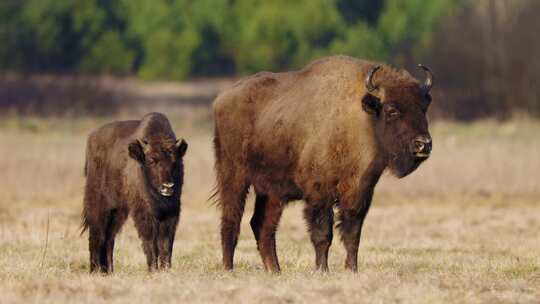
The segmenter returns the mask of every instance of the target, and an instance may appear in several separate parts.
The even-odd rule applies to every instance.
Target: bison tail
[[[217,184],[212,191],[211,195],[208,197],[207,202],[209,202],[213,205],[215,205],[219,204],[219,200],[218,196],[219,192]]]
[[[89,227],[88,219],[87,218],[86,214],[86,210],[83,210],[83,212],[81,218],[81,225],[80,230],[81,228],[80,235],[81,237]]]
[[[83,207],[83,211],[81,215],[81,225],[80,230],[81,228],[81,234],[79,235],[83,235],[86,231],[90,225],[89,221],[88,220],[88,211],[86,207],[86,201]]]
[[[89,224],[87,214],[88,214],[87,207],[87,202],[88,188],[87,190],[88,185],[86,185],[85,188],[84,200],[83,205],[83,210],[81,216],[81,224],[80,228],[81,230],[80,235],[82,236],[89,227]],[[84,169],[83,173],[86,178],[88,175],[88,154],[89,144],[87,144],[84,163]],[[85,182],[88,183],[88,181]]]
[[[216,124],[214,127],[214,137],[213,141],[214,149],[214,154],[215,158],[214,169],[216,173],[216,183],[213,189],[211,194],[207,200],[207,202],[211,202],[212,205],[219,205],[220,202],[219,197],[219,188],[220,190],[219,184],[220,180],[219,179],[219,165],[221,161],[221,146],[219,138],[219,134],[218,129]]]

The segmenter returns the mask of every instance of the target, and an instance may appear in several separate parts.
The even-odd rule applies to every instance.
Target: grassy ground
[[[300,303],[398,302],[405,303],[539,303],[540,296],[540,123],[532,121],[512,121],[501,125],[491,121],[467,125],[437,122],[431,129],[435,144],[433,157],[410,177],[400,180],[385,175],[376,190],[373,206],[366,220],[360,251],[359,274],[343,271],[344,251],[337,236],[331,249],[329,275],[313,272],[314,255],[301,215],[302,203],[291,204],[285,212],[278,233],[278,252],[283,272],[278,275],[264,273],[248,223],[253,197],[249,198],[236,257],[236,270],[231,273],[222,270],[218,231],[219,212],[206,201],[213,184],[210,124],[205,110],[191,108],[169,111],[178,135],[186,138],[190,145],[186,159],[186,179],[181,222],[179,226],[173,259],[173,269],[167,273],[147,274],[143,254],[132,223],[128,222],[117,241],[115,256],[115,274],[106,277],[88,274],[87,236],[79,236],[79,216],[82,203],[84,142],[87,131],[108,119],[51,120],[10,118],[0,121],[0,299],[0,303],[60,303],[64,302],[113,303],[181,302]]]

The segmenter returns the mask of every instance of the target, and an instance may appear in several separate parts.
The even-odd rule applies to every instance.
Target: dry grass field
[[[279,275],[266,274],[263,270],[248,223],[254,199],[249,197],[236,256],[236,270],[232,273],[222,270],[218,230],[219,212],[207,200],[214,182],[210,116],[205,108],[160,109],[170,116],[178,135],[187,139],[190,145],[186,158],[186,175],[183,209],[174,250],[172,271],[165,273],[148,274],[139,241],[131,222],[127,223],[117,240],[115,256],[115,274],[108,276],[88,275],[87,235],[79,236],[79,218],[82,204],[84,144],[87,131],[106,121],[134,116],[130,113],[107,119],[49,119],[8,117],[0,120],[0,303],[157,303],[161,302],[198,303],[540,303],[540,122],[518,119],[500,124],[490,121],[464,125],[441,122],[432,124],[434,151],[432,157],[411,176],[399,181],[386,174],[377,187],[373,205],[366,221],[359,254],[359,273],[353,274],[343,270],[344,252],[339,237],[335,237],[330,256],[330,273],[322,274],[313,271],[314,255],[301,214],[302,203],[293,203],[286,209],[278,233],[278,252],[283,272]]]

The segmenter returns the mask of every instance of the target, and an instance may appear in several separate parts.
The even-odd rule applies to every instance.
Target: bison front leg
[[[168,270],[171,266],[173,247],[178,219],[178,217],[173,217],[159,223],[158,248],[159,269],[163,270]]]
[[[324,272],[328,271],[328,254],[333,238],[333,221],[334,215],[332,207],[326,208],[322,208],[312,205],[308,201],[308,204],[304,210],[304,216],[307,223],[310,234],[311,241],[314,247],[316,255],[316,269]]]
[[[154,272],[157,268],[158,267],[157,260],[157,252],[158,252],[156,239],[155,241],[155,239],[148,238],[150,239],[143,239],[143,250],[145,254],[147,261],[147,265],[149,273],[150,272]]]
[[[341,232],[342,240],[345,246],[347,254],[345,265],[345,268],[355,272],[357,271],[357,261],[358,251],[362,228],[366,216],[369,210],[370,204],[371,206],[372,193],[369,193],[363,201],[363,202],[359,208],[347,208],[347,206],[341,206],[339,217],[340,223],[338,226]]]
[[[141,211],[134,213],[134,222],[140,238],[142,239],[142,245],[147,261],[148,271],[152,272],[156,270],[158,266],[157,262],[158,258],[158,244],[157,240],[158,234],[158,226],[156,221],[151,215]]]

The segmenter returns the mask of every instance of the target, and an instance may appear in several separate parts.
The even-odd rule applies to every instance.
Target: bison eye
[[[152,166],[156,165],[159,161],[157,158],[149,158],[147,162],[148,165]]]
[[[386,112],[386,116],[390,119],[394,119],[398,118],[401,114],[395,107],[388,107],[385,112]]]

